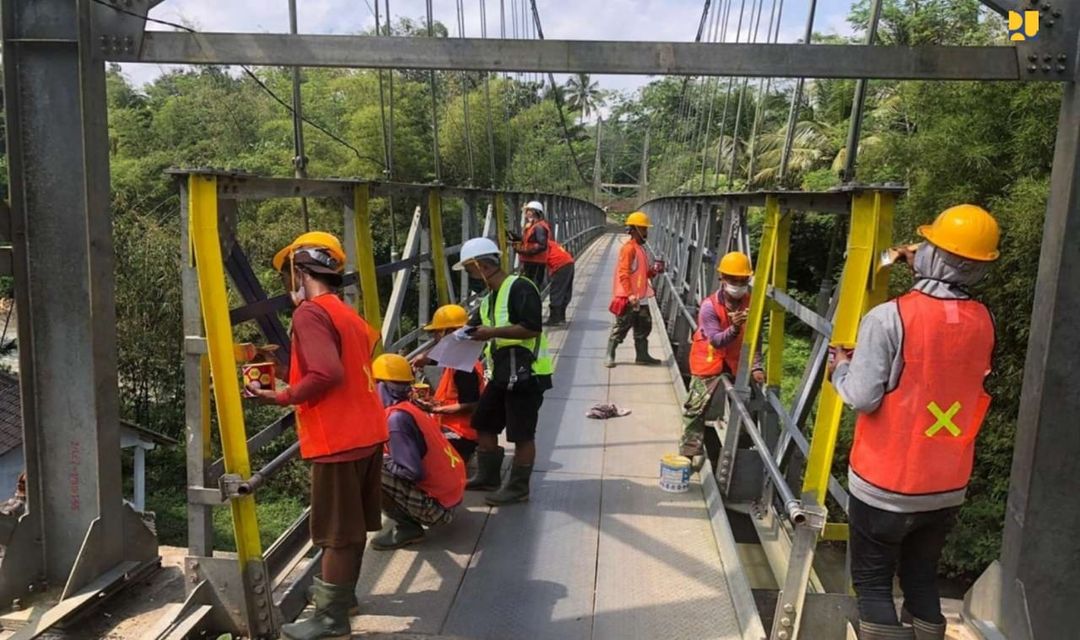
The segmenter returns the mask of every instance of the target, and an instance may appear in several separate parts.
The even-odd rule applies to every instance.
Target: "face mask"
[[[737,300],[741,299],[746,296],[749,290],[749,285],[737,285],[725,283],[724,290],[725,295]]]
[[[306,298],[306,292],[305,288],[302,284],[299,288],[291,292],[292,301],[295,306],[299,306]]]

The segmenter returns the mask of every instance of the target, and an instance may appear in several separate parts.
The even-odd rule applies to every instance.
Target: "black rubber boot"
[[[944,622],[936,624],[927,622],[917,618],[913,618],[912,621],[915,640],[944,640],[947,628],[947,624]]]
[[[864,621],[860,621],[859,626],[859,636],[860,640],[915,640],[914,630],[909,627],[877,624]]]
[[[484,501],[491,506],[498,506],[527,501],[529,497],[529,483],[533,465],[513,465],[511,469],[507,482],[497,491],[487,496]]]
[[[398,549],[421,541],[425,535],[422,525],[409,518],[403,518],[392,522],[370,541],[372,548],[378,550],[387,550]]]
[[[468,478],[466,484],[466,489],[473,490],[483,490],[488,491],[496,489],[500,486],[501,478],[501,468],[505,453],[504,448],[500,447],[494,452],[477,451],[477,467],[476,474]]]
[[[652,357],[648,352],[648,343],[647,339],[643,340],[637,340],[636,338],[635,343],[636,356],[635,363],[637,364],[650,365],[658,365],[662,361]]]
[[[606,355],[604,364],[606,368],[611,368],[615,367],[615,352],[619,344],[620,343],[613,339],[609,339],[607,347]]]
[[[347,585],[333,585],[315,577],[312,591],[315,609],[311,617],[301,621],[283,625],[281,629],[282,636],[289,640],[307,640],[346,639],[351,637],[351,628],[349,622],[348,609],[355,600],[355,584]]]

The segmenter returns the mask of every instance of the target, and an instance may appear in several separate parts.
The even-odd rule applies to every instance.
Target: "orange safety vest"
[[[620,248],[619,263],[615,271],[613,289],[613,298],[628,297],[632,294],[637,296],[640,301],[655,296],[648,274],[649,267],[647,255],[643,246],[631,239]],[[631,287],[628,291],[620,281],[619,273],[626,251],[634,254],[630,261],[630,271]]]
[[[984,389],[984,380],[991,370],[991,360],[994,343],[994,328],[990,313],[982,303],[972,300],[938,299],[914,290],[896,299],[903,327],[902,350],[904,368],[897,387],[886,394],[878,408],[871,413],[858,415],[850,463],[852,471],[867,482],[892,493],[918,495],[952,492],[966,488],[971,475],[974,457],[974,443],[992,399]]]
[[[532,238],[537,228],[542,226],[547,230],[548,246],[549,248],[541,252],[533,254],[519,254],[521,262],[536,263],[547,263],[548,255],[553,237],[550,226],[543,220],[539,220],[528,226],[524,231],[522,242],[523,246],[527,248],[530,244],[534,244]]]
[[[421,462],[423,478],[415,485],[445,508],[453,508],[462,502],[466,480],[465,463],[458,453],[442,434],[440,427],[431,416],[406,399],[385,409],[387,419],[395,411],[403,411],[411,415],[422,435],[426,446],[426,452]],[[390,451],[390,446],[388,441],[386,450]]]
[[[549,237],[547,256],[547,267],[549,275],[554,273],[561,268],[569,264],[573,264],[574,260],[571,254],[560,244]]]
[[[740,358],[743,339],[743,331],[739,332],[733,341],[718,349],[712,345],[701,329],[703,325],[701,312],[699,313],[698,328],[693,334],[689,362],[692,375],[703,377],[715,376],[725,372],[735,376],[737,372]],[[722,302],[718,290],[711,299],[713,307],[716,311],[723,329],[731,326],[728,310]],[[749,302],[747,297],[740,301],[739,311],[748,308]]]
[[[340,338],[344,380],[316,401],[301,404],[296,406],[296,423],[302,459],[316,458],[379,444],[388,440],[388,431],[385,416],[371,372],[372,329],[354,310],[335,295],[326,293],[302,304],[316,304],[327,312]],[[304,376],[297,349],[293,346],[289,374],[289,385],[296,385]]]
[[[471,427],[471,414],[467,413],[447,414],[433,414],[439,424],[466,439],[476,441],[478,437],[476,430]],[[444,368],[440,382],[434,394],[434,399],[438,405],[458,404],[458,394],[454,379],[455,369]],[[479,386],[481,393],[485,385],[483,365],[478,361],[473,370],[479,381]]]

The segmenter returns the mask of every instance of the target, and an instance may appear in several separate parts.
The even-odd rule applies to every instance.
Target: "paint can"
[[[242,366],[242,378],[243,382],[242,395],[249,398],[256,396],[248,388],[273,390],[275,387],[276,376],[274,363],[268,362],[263,363],[247,364]]]
[[[689,488],[692,464],[689,458],[675,454],[669,454],[661,457],[659,487],[665,491],[675,493],[687,492]]]

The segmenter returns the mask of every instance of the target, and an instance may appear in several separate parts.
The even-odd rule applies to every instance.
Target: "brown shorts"
[[[335,463],[313,463],[311,473],[311,505],[310,534],[313,544],[324,549],[366,544],[367,532],[381,529],[381,480],[382,460],[381,449],[376,454],[354,461]]]

